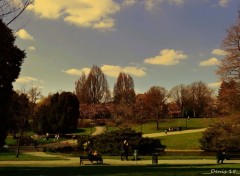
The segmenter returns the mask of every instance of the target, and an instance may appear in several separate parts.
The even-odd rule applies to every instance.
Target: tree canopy
[[[25,52],[21,50],[14,44],[15,40],[15,38],[11,29],[10,29],[6,26],[0,18],[0,73],[0,124],[1,128],[0,129],[0,145],[1,147],[4,143],[7,133],[7,124],[9,117],[9,113],[10,99],[12,95],[13,91],[12,92],[13,87],[12,84],[18,77],[20,73],[21,67],[22,64],[25,57]]]
[[[134,85],[133,78],[129,75],[122,72],[118,75],[117,81],[114,86],[114,93],[113,91],[114,97],[114,103],[119,104],[119,103],[132,104],[135,102],[135,96]]]
[[[226,51],[226,55],[219,66],[217,73],[219,75],[225,80],[231,78],[229,79],[234,79],[240,81],[240,11],[239,9],[237,21],[227,29],[226,35],[222,43],[222,48]]]
[[[77,129],[78,120],[79,116],[79,102],[77,98],[73,93],[69,92],[62,92],[61,94],[57,93],[48,97],[47,100],[42,103],[41,103],[36,112],[34,120],[34,130],[39,133],[44,133],[48,132],[55,133],[62,133],[64,134],[73,130]]]
[[[79,80],[75,82],[75,92],[78,97],[80,102],[83,103],[92,104],[96,104],[105,102],[109,101],[110,97],[110,93],[108,83],[106,77],[102,71],[98,66],[94,65],[93,66],[89,74],[86,79],[85,73],[83,73]]]

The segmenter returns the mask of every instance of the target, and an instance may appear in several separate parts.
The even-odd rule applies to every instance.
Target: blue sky
[[[84,70],[87,74],[93,64],[98,65],[106,75],[111,89],[116,81],[118,74],[122,71],[131,75],[135,83],[135,92],[140,93],[146,92],[151,86],[161,86],[169,90],[178,84],[189,84],[195,81],[203,81],[213,88],[217,88],[220,83],[215,71],[225,53],[221,49],[221,43],[226,33],[226,29],[237,20],[238,0],[100,0],[35,0],[35,4],[30,6],[21,18],[11,27],[15,29],[22,28],[16,32],[16,44],[28,54],[22,67],[21,74],[14,84],[15,89],[27,88],[32,85],[40,87],[44,95],[61,91],[74,91],[76,81]]]

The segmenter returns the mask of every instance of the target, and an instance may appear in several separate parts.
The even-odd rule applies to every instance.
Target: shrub
[[[238,116],[237,116],[229,118],[221,119],[217,122],[211,125],[210,126],[203,134],[203,136],[201,140],[200,138],[201,149],[205,150],[206,151],[231,151],[229,152],[236,151],[240,151],[240,138],[239,134],[240,128],[240,117]]]
[[[127,139],[129,143],[129,154],[133,153],[133,150],[139,150],[139,154],[148,154],[153,152],[155,147],[156,148],[162,148],[166,147],[162,145],[159,139],[155,139],[145,138],[142,137],[142,133],[129,129],[123,129],[119,130],[110,132],[106,132],[100,135],[94,136],[90,138],[85,140],[84,142],[84,139],[79,140],[79,148],[83,148],[83,143],[84,143],[88,140],[90,141],[90,147],[95,150],[104,155],[110,155],[115,156],[120,155],[121,151],[121,146],[124,139]]]
[[[25,136],[21,137],[21,145],[27,146],[30,145],[34,145],[35,141],[29,136]]]

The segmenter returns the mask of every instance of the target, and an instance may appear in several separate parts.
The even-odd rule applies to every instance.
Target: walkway
[[[95,130],[92,134],[93,135],[98,135],[104,133],[106,130],[106,128],[102,126],[97,126],[96,125]]]
[[[3,166],[17,166],[15,165],[22,166],[33,166],[46,167],[67,166],[78,166],[80,165],[80,161],[78,157],[70,157],[59,155],[53,155],[42,152],[26,152],[25,154],[42,157],[57,157],[55,158],[59,160],[36,161],[0,161],[0,167]],[[191,165],[198,164],[216,164],[216,160],[207,160],[203,159],[193,160],[161,160],[161,156],[159,156],[158,164],[193,164]],[[135,161],[133,160],[123,161],[116,159],[104,159],[104,161],[103,165],[131,165],[148,165],[152,164],[152,160],[143,160]],[[92,165],[90,161],[84,161],[84,165]],[[234,161],[234,163],[240,163],[240,161]],[[63,158],[60,161],[59,158]],[[228,161],[224,162],[227,163],[227,162]]]
[[[78,157],[70,157],[59,155],[55,155],[47,154],[43,152],[26,152],[26,154],[42,157],[51,157],[62,158],[62,160],[58,160],[38,161],[0,161],[0,167],[7,166],[7,167],[14,166],[19,165],[17,166],[22,166],[49,167],[59,167],[80,166],[80,162]],[[210,159],[182,160],[161,160],[161,156],[159,156],[158,159],[158,164],[180,165],[185,165],[185,164],[189,165],[206,164],[216,164],[216,160],[214,159]],[[133,160],[123,161],[116,159],[104,159],[104,161],[103,165],[117,165],[121,166],[126,165],[150,165],[152,164],[152,160],[143,160],[135,161]],[[224,163],[240,163],[240,160],[225,160]],[[93,165],[88,161],[84,161],[84,165]]]
[[[206,130],[208,128],[203,128],[199,129],[194,129],[190,130],[176,131],[168,132],[167,134],[164,132],[156,133],[144,134],[143,137],[151,137],[149,138],[157,137],[168,136],[173,135],[186,134],[191,133],[202,132]]]

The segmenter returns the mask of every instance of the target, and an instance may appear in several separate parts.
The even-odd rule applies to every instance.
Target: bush
[[[201,147],[200,148],[206,151],[226,151],[224,152],[230,151],[228,152],[240,151],[240,138],[239,134],[240,128],[240,116],[236,116],[234,117],[233,117],[221,119],[217,122],[211,125],[210,126],[203,134],[203,136],[200,140]]]
[[[142,133],[136,132],[130,129],[121,129],[123,130],[119,130],[110,132],[106,132],[100,135],[94,136],[92,137],[87,139],[87,138],[79,140],[79,148],[83,149],[83,144],[87,142],[89,139],[90,145],[88,146],[93,149],[104,155],[107,155],[116,156],[121,154],[121,146],[124,139],[127,139],[129,143],[129,154],[133,153],[133,150],[139,150],[139,154],[149,154],[153,152],[155,148],[166,148],[161,143],[159,139],[155,139],[145,138],[142,137]]]
[[[75,151],[75,148],[71,146],[63,146],[61,147],[49,148],[45,150],[51,152],[68,153],[71,153]]]
[[[29,136],[23,136],[21,139],[21,145],[27,146],[30,145],[34,145],[35,141]]]

